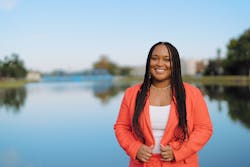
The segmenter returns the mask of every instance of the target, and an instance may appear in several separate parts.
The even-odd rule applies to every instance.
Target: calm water
[[[39,83],[26,85],[26,87],[17,89],[0,89],[0,167],[95,167],[99,166],[116,167],[124,167],[128,166],[128,157],[119,146],[115,138],[113,131],[113,125],[117,116],[123,92],[126,86],[120,87],[113,86],[109,83],[106,83],[67,82],[63,83]],[[209,142],[199,154],[201,167],[228,166],[233,166],[250,167],[250,87],[234,87],[200,86],[200,87],[204,93],[213,123],[214,129],[214,134]]]

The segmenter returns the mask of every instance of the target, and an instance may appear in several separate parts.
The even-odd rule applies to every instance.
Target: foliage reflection
[[[204,86],[205,91],[208,95],[210,99],[211,100],[216,99],[220,105],[220,101],[224,100],[227,102],[228,106],[228,112],[231,119],[235,121],[239,120],[245,127],[250,128],[250,86],[226,86],[228,87],[214,85],[212,86]]]
[[[27,95],[25,87],[20,87],[22,88],[16,88],[0,89],[0,108],[6,108],[7,111],[11,110],[15,112],[18,112],[23,105],[24,105],[25,101]]]

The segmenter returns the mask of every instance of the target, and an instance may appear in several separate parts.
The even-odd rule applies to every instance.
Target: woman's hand
[[[143,144],[139,149],[139,152],[138,150],[136,158],[141,161],[143,162],[147,162],[150,158],[152,155],[153,146],[150,146],[150,147]]]
[[[174,154],[171,147],[168,145],[165,146],[161,145],[160,144],[160,149],[163,162],[164,161],[168,161],[169,162],[174,160],[175,159]]]

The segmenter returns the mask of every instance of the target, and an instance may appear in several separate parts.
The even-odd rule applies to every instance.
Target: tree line
[[[106,55],[102,55],[98,61],[94,62],[93,67],[95,69],[104,69],[108,71],[111,75],[115,75],[126,76],[130,75],[130,71],[131,73],[132,68],[127,66],[120,66],[113,62],[109,60],[109,59]]]
[[[242,34],[237,38],[234,38],[230,40],[227,46],[227,53],[225,58],[221,58],[220,55],[221,51],[219,48],[217,51],[217,57],[209,60],[208,64],[205,68],[203,75],[246,75],[250,76],[250,29],[248,29]],[[109,60],[107,56],[102,56],[98,61],[93,64],[93,68],[96,69],[100,68],[102,69],[106,69],[110,74],[115,75],[129,75],[132,70],[132,68],[127,66],[122,67]]]
[[[206,75],[250,75],[250,28],[237,38],[232,38],[227,46],[227,54],[225,58],[220,58],[220,49],[217,50],[218,57],[214,59],[210,59],[208,64],[203,74]],[[6,56],[2,61],[0,58],[0,79],[7,78],[14,78],[18,79],[26,77],[27,71],[22,60],[20,59],[18,54],[13,53],[9,56]],[[110,74],[115,75],[119,75],[126,76],[131,74],[132,68],[127,66],[119,66],[115,63],[109,60],[107,56],[101,56],[100,60],[96,61],[93,65],[93,69],[106,69]]]
[[[204,75],[249,75],[250,77],[250,29],[248,29],[242,34],[237,38],[232,38],[229,42],[227,46],[227,54],[225,58],[220,58],[220,56],[217,56],[217,57],[218,58],[209,60],[208,66],[207,66],[205,70]],[[218,55],[220,55],[220,50],[218,49],[217,51]]]
[[[4,57],[4,58],[2,61],[0,58],[0,79],[11,78],[20,79],[25,77],[27,73],[27,71],[22,60],[20,59],[18,54],[17,54],[14,53],[9,56]]]

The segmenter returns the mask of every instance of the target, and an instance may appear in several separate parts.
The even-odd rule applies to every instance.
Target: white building
[[[129,73],[133,76],[144,76],[145,72],[145,65],[141,66],[137,66],[133,67],[132,71]]]
[[[189,59],[181,59],[181,67],[182,75],[195,75],[196,73],[196,64],[198,60],[196,60],[191,58]]]
[[[29,71],[26,76],[26,79],[29,81],[35,81],[36,82],[41,80],[41,74],[39,72]]]

